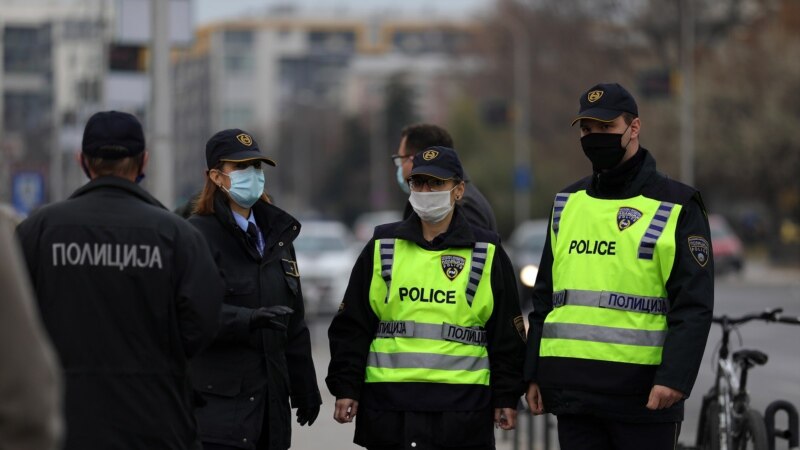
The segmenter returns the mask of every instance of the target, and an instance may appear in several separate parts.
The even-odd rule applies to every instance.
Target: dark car
[[[532,289],[535,283],[548,228],[548,219],[535,219],[522,222],[513,232],[509,240],[508,251],[517,273],[521,307],[525,315],[531,310],[531,297]]]
[[[744,266],[743,246],[739,238],[733,231],[724,217],[717,214],[709,214],[709,222],[715,268],[715,272],[721,274],[731,272],[740,273]]]

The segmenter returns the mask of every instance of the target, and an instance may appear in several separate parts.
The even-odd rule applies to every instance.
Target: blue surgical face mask
[[[409,194],[410,194],[410,189],[407,182],[403,176],[403,169],[402,165],[397,167],[396,175],[396,179],[399,186],[404,193]]]
[[[252,166],[245,169],[233,171],[227,174],[219,172],[229,177],[231,181],[231,187],[227,190],[223,186],[219,186],[226,191],[232,200],[244,208],[250,208],[256,203],[263,193],[265,181],[265,177],[263,171]]]

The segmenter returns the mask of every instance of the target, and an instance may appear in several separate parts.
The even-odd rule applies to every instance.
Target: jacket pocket
[[[478,446],[491,446],[494,442],[493,417],[493,408],[476,411],[445,411],[440,414],[440,425],[433,439],[434,443],[445,448],[451,447],[456,448]]]
[[[241,409],[239,403],[242,390],[242,376],[220,375],[216,376],[196,377],[195,389],[202,397],[205,405],[195,410],[201,436],[228,437],[234,435],[240,421]]]
[[[395,411],[377,410],[360,406],[356,418],[354,442],[359,445],[367,447],[372,446],[384,446],[389,447],[402,446],[403,442],[403,422],[404,424],[403,412]]]
[[[225,303],[237,306],[256,307],[259,305],[253,303],[256,299],[256,279],[240,279],[226,280],[225,299],[224,298]]]

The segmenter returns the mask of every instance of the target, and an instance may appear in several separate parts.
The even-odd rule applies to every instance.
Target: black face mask
[[[581,138],[581,143],[584,153],[591,162],[595,172],[603,170],[607,170],[617,166],[625,155],[627,144],[624,148],[621,143],[624,134],[604,133],[592,133],[586,135]]]

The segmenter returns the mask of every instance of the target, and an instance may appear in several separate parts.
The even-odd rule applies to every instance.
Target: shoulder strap
[[[381,266],[381,275],[385,282],[387,287],[387,291],[385,301],[385,303],[388,302],[388,298],[391,284],[391,277],[394,252],[395,239],[380,239],[377,241],[380,250]]]
[[[562,212],[566,204],[568,199],[571,194],[562,192],[557,194],[555,198],[553,211],[552,218],[552,227],[553,233],[557,236],[558,234],[560,218]]]
[[[466,292],[466,298],[469,306],[471,306],[479,283],[482,277],[484,267],[487,257],[488,247],[488,243],[484,242],[476,242],[472,252],[471,264],[468,282]]]

